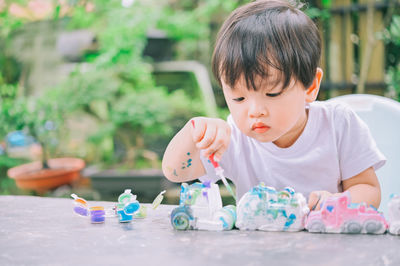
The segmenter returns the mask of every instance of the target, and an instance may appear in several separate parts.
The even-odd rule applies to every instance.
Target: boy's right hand
[[[308,201],[308,206],[311,211],[315,210],[319,210],[323,201],[330,197],[334,196],[338,196],[342,193],[331,193],[327,191],[312,191],[309,196]]]
[[[207,158],[213,154],[216,162],[220,161],[223,153],[227,150],[230,140],[231,129],[227,122],[221,119],[213,118],[199,117],[190,119],[191,127],[191,131],[194,143],[198,149],[203,150],[203,155]]]

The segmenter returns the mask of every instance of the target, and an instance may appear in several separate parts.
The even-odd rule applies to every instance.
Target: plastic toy
[[[152,204],[152,209],[155,210],[161,203],[164,197],[163,194],[167,191],[165,190],[164,190],[160,192],[153,201]]]
[[[131,189],[125,189],[124,193],[121,194],[118,199],[118,203],[116,205],[116,211],[120,220],[118,221],[123,223],[132,221],[133,215],[136,212],[140,209],[140,205],[138,201],[136,199],[136,195],[131,194]]]
[[[391,194],[389,202],[388,205],[388,215],[389,229],[389,233],[396,235],[400,235],[400,196],[395,194]]]
[[[219,219],[222,223],[224,231],[225,230],[229,230],[233,229],[234,226],[236,221],[237,216],[236,215],[236,207],[233,205],[228,205],[219,210],[214,214],[214,219]]]
[[[236,226],[241,230],[283,231],[299,231],[304,229],[305,220],[306,216],[309,212],[304,196],[300,193],[296,193],[292,188],[288,187],[281,191],[276,191],[275,188],[266,186],[262,183],[257,186],[253,187],[250,191],[243,195],[238,204],[237,209],[237,217]]]
[[[147,214],[147,207],[144,205],[140,204],[139,210],[133,213],[133,218],[137,219],[141,219],[146,218]],[[163,198],[163,194],[167,191],[165,190],[163,190],[163,191],[159,193],[153,201],[151,206],[152,208],[152,210],[156,210],[161,203],[164,197]]]
[[[171,217],[171,223],[174,228],[178,230],[198,229],[199,230],[213,230],[217,231],[226,230],[231,230],[235,224],[236,218],[236,209],[234,205],[229,205],[223,208],[218,185],[207,182],[202,183],[195,183],[191,185],[185,183],[181,184],[180,201],[179,207],[172,210]]]
[[[105,219],[105,211],[103,206],[97,206],[93,207],[90,207],[90,217],[91,223],[104,223]]]
[[[224,185],[228,191],[232,196],[235,200],[235,202],[237,201],[236,197],[231,187],[227,181],[224,175],[224,171],[222,167],[214,160],[214,155],[213,153],[210,157],[209,155],[209,159],[213,166],[216,172],[216,174],[222,181]]]
[[[86,200],[77,196],[76,194],[71,194],[71,197],[74,198],[74,209],[73,207],[74,212],[80,216],[88,216],[89,214],[88,208],[88,204]]]
[[[321,210],[310,212],[306,222],[306,228],[309,232],[320,233],[354,233],[382,234],[387,230],[388,225],[383,215],[372,206],[368,207],[365,203],[357,204],[351,203],[350,192],[343,192],[340,196],[327,198],[321,205]]]
[[[105,221],[106,213],[104,209],[104,207],[100,206],[88,207],[88,204],[86,200],[77,196],[76,194],[71,194],[71,197],[74,198],[74,213],[82,217],[89,217],[92,224],[93,223],[102,223]]]
[[[133,214],[133,218],[138,219],[142,219],[147,217],[147,207],[141,204],[139,208],[139,210],[134,213]]]
[[[101,206],[89,207],[87,201],[84,199],[79,197],[75,194],[71,194],[71,197],[74,198],[74,213],[82,217],[89,217],[92,223],[100,223],[104,222],[106,217],[119,217],[119,222],[124,223],[131,222],[135,218],[145,218],[147,215],[147,210],[146,206],[140,204],[136,199],[137,197],[131,193],[131,189],[125,189],[124,193],[121,194],[118,198],[118,203],[112,208],[106,209]],[[164,190],[155,198],[152,204],[152,209],[155,210],[161,203],[163,199],[163,195],[166,191]]]

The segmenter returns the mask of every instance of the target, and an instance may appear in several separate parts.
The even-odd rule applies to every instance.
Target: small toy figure
[[[103,206],[97,206],[91,207],[89,208],[86,200],[77,196],[76,194],[71,194],[71,197],[74,198],[74,213],[82,217],[89,217],[92,224],[93,223],[104,223],[106,214]]]
[[[389,233],[396,235],[400,235],[400,196],[396,194],[392,194],[390,197],[390,200],[388,204],[388,215],[389,229]]]
[[[236,226],[241,230],[252,230],[275,231],[299,231],[304,229],[305,219],[306,216],[309,212],[304,196],[300,193],[296,193],[292,188],[288,187],[281,191],[276,191],[275,188],[265,186],[262,182],[259,185],[254,187],[241,198],[238,204],[237,211],[237,219]]]
[[[88,216],[89,214],[88,208],[88,204],[86,200],[77,196],[76,194],[71,194],[71,197],[74,198],[74,209],[73,207],[74,212],[80,216]]]
[[[124,193],[121,194],[118,198],[118,203],[112,209],[110,208],[106,210],[103,206],[99,206],[89,207],[87,201],[84,199],[79,197],[75,194],[71,194],[71,196],[74,200],[74,213],[82,217],[89,217],[92,223],[102,223],[105,221],[105,217],[119,217],[119,222],[124,223],[131,222],[133,218],[145,218],[147,215],[147,210],[146,206],[140,204],[136,199],[137,197],[131,193],[131,189],[125,189]],[[159,206],[163,199],[163,195],[166,191],[164,190],[155,198],[152,204],[152,209],[155,210]]]
[[[236,208],[232,204],[222,208],[222,202],[218,185],[207,182],[203,183],[195,183],[191,185],[185,183],[181,184],[180,201],[179,207],[172,210],[171,217],[171,223],[174,228],[178,230],[198,229],[199,230],[213,230],[217,231],[226,230],[231,230],[235,224],[236,218]]]
[[[164,197],[163,194],[165,194],[166,190],[164,190],[160,192],[153,201],[152,204],[152,209],[155,210],[161,203]]]
[[[105,219],[105,211],[103,206],[93,206],[95,207],[90,207],[90,217],[91,223],[104,223]]]
[[[320,210],[310,212],[306,222],[306,228],[309,232],[322,233],[354,233],[383,234],[387,230],[388,225],[383,215],[371,206],[369,207],[364,203],[359,204],[351,203],[350,192],[344,192],[340,196],[327,198],[322,204]]]
[[[136,195],[131,194],[131,189],[127,189],[119,196],[118,201],[116,205],[116,211],[119,217],[119,221],[122,222],[128,222],[132,221],[133,216],[135,212],[136,212],[140,209],[140,205],[138,201],[136,199]]]

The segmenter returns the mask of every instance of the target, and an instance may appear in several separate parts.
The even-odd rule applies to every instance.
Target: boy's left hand
[[[312,212],[314,210],[319,210],[322,202],[326,199],[333,196],[337,196],[341,194],[342,193],[331,193],[327,191],[314,191],[310,193],[308,200],[308,206]]]

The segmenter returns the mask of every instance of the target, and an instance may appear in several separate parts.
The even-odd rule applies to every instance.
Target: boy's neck
[[[301,135],[303,132],[306,126],[308,120],[308,116],[309,110],[307,107],[305,110],[305,114],[302,119],[299,119],[299,122],[287,133],[275,141],[273,141],[273,144],[280,148],[288,148],[294,144]]]

